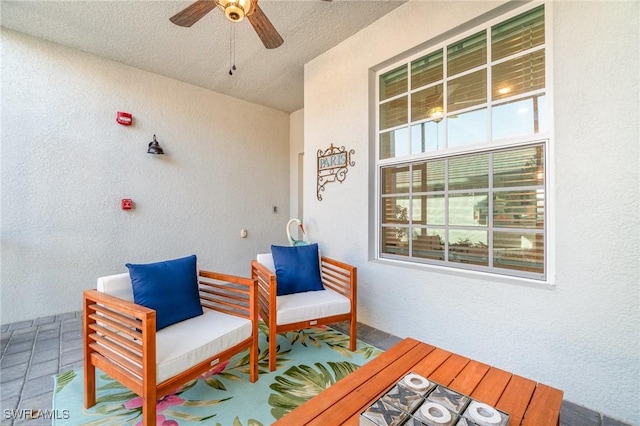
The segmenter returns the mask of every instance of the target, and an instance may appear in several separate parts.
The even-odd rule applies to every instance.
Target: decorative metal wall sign
[[[317,198],[320,202],[323,199],[321,194],[325,189],[325,184],[337,181],[341,183],[345,180],[349,166],[354,166],[355,162],[351,160],[351,156],[355,154],[355,150],[352,149],[347,151],[344,146],[340,147],[334,147],[332,143],[329,148],[325,150],[318,150],[317,155]]]

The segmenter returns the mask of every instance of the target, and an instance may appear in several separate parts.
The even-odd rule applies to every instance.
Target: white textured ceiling
[[[303,67],[305,63],[334,46],[400,5],[405,1],[368,0],[364,1],[348,0],[321,1],[317,0],[260,0],[261,8],[284,39],[284,44],[276,49],[266,49],[247,20],[231,25],[217,7],[189,29],[170,23],[169,18],[194,1],[49,1],[1,1],[0,5],[1,21],[3,27],[81,50],[89,53],[245,100],[287,112],[293,112],[303,107]],[[230,36],[233,25],[235,29],[235,63],[238,69],[230,77]]]

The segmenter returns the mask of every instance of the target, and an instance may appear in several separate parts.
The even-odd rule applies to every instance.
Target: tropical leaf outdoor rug
[[[270,424],[381,353],[379,349],[359,341],[355,353],[348,350],[348,336],[328,327],[317,327],[278,335],[278,361],[276,371],[269,373],[265,323],[260,322],[259,381],[250,384],[248,377],[248,352],[239,354],[195,380],[185,385],[181,390],[157,402],[157,424],[164,426],[206,425],[225,426],[265,426]],[[52,408],[57,411],[68,410],[64,419],[54,420],[53,425],[130,426],[142,424],[141,399],[100,371],[97,375],[97,405],[87,410],[83,408],[83,383],[82,370],[61,373],[55,377],[55,388]]]

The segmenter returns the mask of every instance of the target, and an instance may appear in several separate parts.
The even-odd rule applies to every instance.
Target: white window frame
[[[554,203],[553,183],[553,149],[554,143],[552,59],[552,2],[536,1],[514,9],[438,43],[424,43],[428,46],[423,50],[403,57],[376,70],[373,80],[375,94],[373,101],[375,119],[373,132],[375,149],[374,168],[375,190],[373,234],[375,247],[372,251],[373,260],[398,266],[431,270],[459,275],[481,275],[498,281],[519,282],[536,285],[543,284],[551,286],[555,285],[555,216],[552,207]],[[544,274],[513,273],[509,270],[499,268],[489,269],[484,267],[477,269],[444,262],[433,263],[417,261],[411,257],[405,259],[387,256],[382,253],[382,214],[381,171],[384,166],[408,164],[421,161],[484,152],[494,152],[507,148],[524,147],[541,143],[544,147],[545,166],[544,191],[545,195],[544,254]],[[487,102],[456,111],[456,115],[466,111],[487,107],[488,141],[479,144],[384,159],[380,159],[380,76],[404,64],[408,66],[408,104],[409,124],[386,129],[383,132],[407,126],[410,132],[411,126],[427,120],[411,121],[411,93],[422,90],[430,85],[411,90],[411,62],[441,49],[445,52],[448,46],[483,30],[487,31]],[[522,95],[491,101],[491,70],[492,66],[536,50],[545,49],[545,89],[526,93],[531,96],[544,91],[546,98],[546,132],[492,141],[491,110],[493,105],[500,105],[514,99],[523,99]],[[545,40],[543,47],[537,47],[491,62],[490,58],[491,38],[491,27],[535,8],[544,4]],[[446,61],[444,59],[443,96],[446,102]],[[455,76],[457,77],[481,69],[477,67]],[[386,98],[385,102],[396,97]],[[447,136],[445,127],[445,141]]]

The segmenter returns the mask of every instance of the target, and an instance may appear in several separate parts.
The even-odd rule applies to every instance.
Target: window
[[[546,276],[546,156],[548,140],[546,86],[545,23],[544,6],[539,6],[394,65],[378,74],[377,164],[379,197],[378,224],[379,257],[544,280]]]

